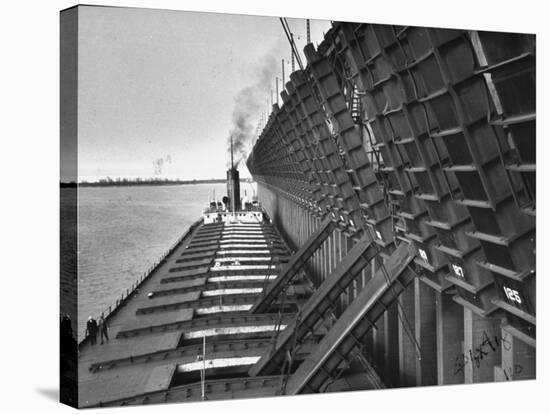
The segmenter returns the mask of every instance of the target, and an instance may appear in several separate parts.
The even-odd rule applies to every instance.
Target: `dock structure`
[[[383,386],[393,387],[535,379],[536,337],[536,186],[535,35],[335,22],[318,48],[309,43],[304,49],[307,65],[292,73],[281,94],[283,104],[275,106],[246,163],[258,185],[258,198],[289,245],[299,249],[314,241],[330,219],[334,230],[308,251],[308,274],[315,286],[314,299],[361,245],[371,244],[367,267],[335,289],[342,289],[331,316],[336,318],[333,328],[314,351],[287,381],[286,393],[321,392],[361,361],[370,379],[364,381],[364,388]],[[349,322],[369,313],[368,299],[376,297],[374,286],[381,270],[388,274],[387,283],[397,277],[395,263],[404,243],[413,255],[397,286],[401,289],[376,317],[368,319],[373,329],[363,329],[348,343],[346,330]],[[262,357],[249,373],[275,373],[292,338],[285,331],[272,358]],[[320,299],[317,308],[300,308],[328,321]],[[292,278],[284,275],[269,289],[276,293]],[[268,296],[252,308],[261,310]],[[304,327],[297,323],[298,343]]]
[[[305,46],[306,66],[292,73],[281,92],[282,106],[276,104],[246,163],[258,186],[258,205],[238,208],[234,186],[230,211],[215,204],[130,296],[108,318],[110,342],[91,346],[87,337],[79,346],[79,406],[101,406],[208,400],[413,386],[476,383],[536,378],[535,227],[536,216],[535,111],[535,36],[529,35],[335,22],[319,47]]]

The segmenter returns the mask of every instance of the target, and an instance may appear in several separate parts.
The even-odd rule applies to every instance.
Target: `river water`
[[[78,337],[82,339],[86,320],[89,315],[96,317],[110,306],[183,234],[192,223],[199,219],[202,209],[206,207],[210,197],[215,190],[219,200],[226,189],[225,184],[198,184],[192,185],[118,187],[87,187],[78,189],[78,267]],[[251,194],[251,185],[242,183],[241,187]],[[72,259],[61,257],[62,261]]]

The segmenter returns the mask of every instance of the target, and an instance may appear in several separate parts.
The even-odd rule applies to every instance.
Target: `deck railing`
[[[187,238],[188,238],[198,225],[202,222],[202,218],[192,224],[155,262],[148,267],[146,271],[135,280],[121,295],[116,301],[102,312],[98,315],[103,315],[106,322],[110,319],[109,318],[117,312],[119,308],[125,304],[129,297],[131,297],[136,291],[155,271],[176,248]],[[83,339],[79,343],[79,347],[89,338],[86,327],[83,331]]]
[[[248,211],[263,211],[263,209],[260,203],[256,202],[254,203],[246,203],[244,209],[238,210],[239,212]],[[213,213],[220,212],[229,212],[229,210],[228,210],[222,206],[218,205],[219,206],[211,206],[204,209],[202,210],[203,214]]]

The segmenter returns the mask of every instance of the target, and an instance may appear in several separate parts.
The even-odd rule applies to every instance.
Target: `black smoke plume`
[[[280,76],[280,60],[276,59],[277,54],[273,52],[261,59],[255,74],[255,82],[239,91],[234,100],[234,107],[232,115],[233,126],[230,132],[233,142],[233,151],[234,165],[236,168],[241,161],[245,161],[252,148],[254,142],[257,137],[257,127],[262,113],[266,113],[268,102],[271,103],[271,91],[275,92],[275,80],[276,76]],[[228,138],[227,146],[229,151],[230,143]],[[230,159],[228,159],[228,168],[230,165]]]

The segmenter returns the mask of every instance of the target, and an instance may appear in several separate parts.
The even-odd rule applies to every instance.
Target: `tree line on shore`
[[[155,185],[195,184],[225,183],[227,179],[200,179],[186,180],[162,178],[122,178],[118,177],[116,178],[106,177],[106,178],[91,182],[83,180],[78,183],[74,181],[66,182],[60,182],[61,188],[80,187],[97,187],[120,186],[132,186]],[[251,182],[251,179],[241,179],[242,182]]]

